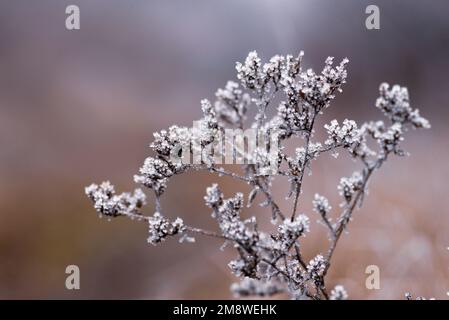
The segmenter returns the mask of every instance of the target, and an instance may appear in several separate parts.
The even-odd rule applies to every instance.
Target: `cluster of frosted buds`
[[[212,186],[207,188],[205,197],[204,197],[206,205],[214,209],[212,216],[217,219],[222,233],[226,238],[231,239],[242,246],[247,247],[253,244],[257,239],[257,234],[248,228],[248,225],[254,223],[255,219],[250,219],[243,221],[240,218],[240,212],[244,205],[243,200],[243,193],[237,193],[233,198],[223,199],[223,194],[219,189],[217,184],[213,184]]]
[[[340,126],[337,120],[332,120],[330,124],[323,125],[327,131],[328,135],[328,139],[325,141],[326,145],[340,145],[346,147],[350,146],[354,143],[358,143],[360,138],[360,134],[355,121],[351,120],[345,119],[342,125]]]
[[[189,150],[191,139],[191,130],[186,127],[181,127],[174,125],[167,130],[163,130],[159,132],[154,133],[154,140],[149,146],[160,155],[162,156],[174,158],[177,157],[182,157],[182,152],[184,149]]]
[[[270,59],[268,63],[264,64],[263,69],[264,74],[269,78],[273,79],[273,81],[275,84],[280,82],[282,76],[284,64],[285,64],[285,57],[280,55],[276,55],[271,58]]]
[[[212,186],[207,188],[206,191],[206,195],[204,198],[206,205],[210,207],[211,208],[218,209],[221,205],[223,202],[223,194],[220,190],[218,186],[218,184],[213,184]]]
[[[317,142],[315,143],[310,141],[307,150],[307,156],[306,153],[306,148],[302,147],[295,149],[295,157],[286,156],[284,157],[288,165],[291,176],[296,177],[299,175],[304,168],[305,164],[306,163],[317,158],[320,153],[323,149],[322,143]],[[294,190],[296,184],[295,179],[289,179],[292,183],[290,191],[289,198]]]
[[[348,203],[351,201],[353,196],[355,192],[359,191],[362,187],[363,182],[363,178],[361,174],[357,171],[353,173],[351,177],[342,177],[338,186],[339,194],[344,197],[345,201]]]
[[[328,107],[330,102],[335,96],[334,92],[341,91],[341,87],[346,81],[347,73],[346,66],[349,61],[348,59],[344,59],[337,67],[333,68],[333,57],[328,57],[325,62],[325,66],[321,74],[316,74],[312,69],[308,69],[305,73],[301,74],[301,79],[300,83],[301,91],[305,101],[310,105],[315,107],[317,111],[321,111],[323,108]]]
[[[307,266],[307,271],[310,279],[316,281],[314,282],[319,282],[321,278],[322,277],[326,267],[326,262],[325,258],[321,255],[319,254],[311,260]]]
[[[247,89],[257,89],[262,85],[263,77],[261,65],[261,60],[258,56],[256,51],[251,51],[248,55],[244,63],[236,62],[237,77]]]
[[[304,266],[296,259],[292,259],[288,261],[287,265],[287,269],[288,273],[292,279],[294,279],[293,283],[291,284],[292,288],[299,288],[303,286],[304,285],[307,278],[307,274],[304,269]]]
[[[293,221],[290,219],[285,219],[282,224],[279,225],[278,229],[278,233],[275,237],[279,244],[280,250],[288,250],[296,240],[307,232],[309,232],[309,228],[310,224],[309,219],[306,215],[301,214],[296,217]]]
[[[149,157],[145,159],[143,166],[139,170],[139,175],[134,175],[134,181],[145,186],[154,190],[156,194],[161,195],[165,190],[167,186],[167,182],[169,177],[170,177],[175,173],[175,169],[171,163],[163,159]]]
[[[240,212],[243,207],[243,194],[237,193],[233,198],[224,199],[222,193],[216,184],[206,189],[205,204],[214,209],[212,216],[217,219],[222,234],[228,241],[232,241],[240,254],[240,258],[230,262],[229,266],[234,274],[238,276],[244,275],[254,277],[256,273],[257,265],[259,260],[258,256],[259,252],[254,249],[259,240],[259,233],[255,228],[256,222],[255,217],[242,221],[240,217]]]
[[[342,285],[336,285],[331,291],[330,300],[344,300],[348,299],[348,295],[345,289]]]
[[[404,123],[409,122],[416,128],[431,128],[428,120],[420,116],[418,109],[413,110],[410,106],[408,89],[395,84],[391,89],[388,83],[382,83],[379,88],[380,95],[376,102],[376,107],[382,110],[384,114],[394,122]]]
[[[291,55],[284,56],[280,55],[275,55],[266,63],[262,66],[261,60],[258,56],[256,51],[252,51],[248,55],[244,63],[236,62],[237,77],[246,89],[260,90],[271,81],[278,90],[279,87],[288,88],[293,82],[292,80],[297,76],[300,71],[300,65],[303,54],[302,51],[296,59]]]
[[[258,56],[256,51],[252,51],[248,55],[244,63],[236,62],[237,77],[245,88],[255,91],[259,96],[253,99],[259,111],[255,119],[260,125],[266,117],[265,110],[271,100],[270,95],[270,91],[273,84],[274,88],[272,94],[282,88],[292,104],[297,103],[299,90],[298,83],[295,79],[300,72],[300,66],[303,53],[295,58],[290,55],[284,56],[278,55],[274,56],[266,63],[262,65],[261,60]]]
[[[313,202],[313,207],[316,212],[323,216],[325,216],[330,212],[331,208],[331,207],[327,198],[318,194],[315,194]]]
[[[387,152],[393,151],[397,154],[402,154],[402,151],[398,147],[399,143],[404,140],[403,135],[403,126],[401,123],[397,122],[388,127],[384,125],[383,121],[378,121],[364,124],[364,130],[371,135],[373,139],[375,139],[384,153],[389,153]]]
[[[395,123],[392,125],[386,130],[377,135],[376,137],[379,143],[385,151],[389,151],[394,150],[399,143],[400,142],[404,139],[402,135],[403,131],[402,130],[402,125],[399,123]]]
[[[168,130],[163,130],[154,134],[155,140],[149,146],[157,153],[157,157],[149,157],[145,160],[143,165],[139,170],[139,174],[134,176],[134,181],[154,190],[158,197],[166,190],[168,178],[176,174],[180,174],[189,168],[191,153],[202,155],[202,160],[206,161],[206,157],[203,157],[204,147],[210,144],[219,136],[220,130],[215,109],[207,99],[201,101],[203,116],[200,120],[196,122],[197,125],[190,129],[185,127],[171,126]]]
[[[228,265],[234,275],[239,276],[237,277],[245,276],[253,278],[256,276],[258,260],[257,255],[253,254],[249,254],[245,253],[241,247],[236,247],[240,254],[240,258],[231,261]]]
[[[202,161],[208,161],[207,156],[203,154],[209,150],[205,147],[209,145],[217,139],[217,137],[220,137],[221,130],[219,125],[216,112],[209,100],[203,99],[201,101],[201,105],[203,116],[199,121],[195,121],[194,126],[192,129],[192,151],[195,154],[202,155]]]
[[[309,118],[307,114],[303,113],[297,106],[292,104],[288,104],[288,103],[284,101],[279,104],[278,109],[278,116],[282,121],[280,124],[280,129],[284,130],[289,133],[301,132],[307,128]]]
[[[245,119],[245,115],[248,107],[251,101],[249,94],[245,93],[239,88],[239,84],[232,81],[228,81],[224,89],[218,89],[215,95],[217,99],[214,104],[215,110],[218,118],[222,121],[229,124],[233,125],[237,125],[241,126]]]
[[[254,279],[248,277],[244,277],[239,283],[233,283],[231,286],[231,292],[237,297],[259,296],[260,297],[272,296],[273,295],[284,291],[282,287],[278,284],[272,281],[262,281]]]
[[[353,157],[357,157],[365,161],[367,159],[370,157],[373,157],[377,155],[377,153],[369,148],[366,142],[367,140],[367,125],[365,122],[360,128],[358,131],[358,135],[354,137],[351,144],[344,146],[349,152]]]
[[[318,155],[323,149],[323,148],[322,144],[318,142],[314,143],[315,142],[309,142],[309,144],[307,152],[307,156],[305,155],[306,151],[305,147],[295,148],[296,162],[299,166],[302,166],[304,160],[308,160],[315,159]]]
[[[175,221],[171,222],[166,218],[159,213],[160,212],[155,212],[153,216],[148,219],[149,225],[149,236],[147,241],[153,245],[157,245],[159,243],[163,241],[169,236],[174,236],[185,232],[186,228],[181,218],[176,218]],[[193,241],[193,239],[189,237],[190,241]],[[182,240],[186,238],[183,236]]]
[[[249,155],[248,158],[249,163],[252,163],[257,169],[257,175],[264,176],[275,175],[278,171],[278,166],[282,160],[280,151],[277,146],[273,145],[272,150],[268,151],[264,148],[258,147],[253,150],[252,154]]]
[[[299,52],[301,53],[296,58],[291,55],[284,56],[280,55],[276,55],[270,58],[269,62],[265,63],[263,67],[263,73],[265,78],[271,80],[275,86],[277,88],[281,87],[285,88],[290,86],[294,82],[290,80],[294,79],[300,71],[300,65],[303,54],[303,52]]]
[[[140,208],[145,204],[146,198],[145,194],[143,193],[141,189],[135,189],[132,194],[127,192],[117,195],[115,193],[114,186],[108,181],[99,184],[92,184],[85,188],[85,194],[94,202],[94,207],[100,215],[102,215],[114,217],[120,215],[129,215],[140,214]]]

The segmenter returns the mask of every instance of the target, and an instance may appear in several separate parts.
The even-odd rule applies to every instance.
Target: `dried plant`
[[[346,119],[340,124],[336,119],[323,127],[329,137],[323,142],[314,141],[314,126],[316,118],[326,110],[347,79],[347,58],[334,67],[332,57],[327,58],[322,73],[315,73],[312,69],[302,70],[302,51],[297,57],[276,55],[263,65],[255,50],[242,62],[236,64],[238,83],[229,81],[224,89],[217,90],[214,105],[207,100],[201,100],[203,116],[192,128],[174,126],[154,134],[155,141],[150,145],[156,155],[146,159],[138,174],[134,178],[135,182],[153,190],[156,200],[154,216],[147,216],[141,212],[147,198],[140,188],[131,193],[115,194],[114,187],[108,182],[90,185],[85,191],[99,214],[110,217],[124,216],[149,223],[148,242],[156,246],[170,236],[179,236],[181,241],[193,242],[195,233],[220,238],[237,250],[238,257],[229,263],[231,270],[241,280],[230,287],[237,296],[267,296],[285,292],[295,299],[345,299],[349,296],[341,284],[328,291],[325,282],[335,249],[356,208],[361,206],[371,176],[392,155],[406,155],[399,145],[407,128],[430,128],[428,121],[419,115],[419,110],[410,108],[408,90],[397,85],[391,87],[385,83],[380,85],[376,107],[382,111],[389,122],[368,122],[358,126],[355,121]],[[262,207],[271,207],[272,221],[277,227],[272,233],[259,230],[256,218],[243,219],[244,197],[240,192],[229,198],[224,196],[217,184],[208,187],[204,199],[219,227],[219,232],[208,231],[185,224],[181,218],[171,220],[162,213],[160,198],[166,190],[168,179],[191,170],[205,170],[213,174],[230,177],[247,183],[251,188],[245,206],[250,207],[259,194],[263,198]],[[316,193],[313,202],[313,209],[328,231],[330,247],[309,261],[304,260],[301,243],[305,234],[309,232],[309,218],[298,211],[304,175],[309,171],[313,160],[325,153],[337,154],[340,149],[347,151],[363,168],[340,180],[338,187],[342,202],[338,213],[334,213],[326,197]],[[242,131],[247,127],[256,130],[258,137],[263,137],[252,150],[245,152],[238,146],[234,146],[233,159],[240,158],[241,173],[223,168],[222,138],[226,127]],[[283,213],[272,194],[273,179],[286,179],[290,186],[291,211]],[[304,142],[293,155],[287,155],[284,141],[299,136]],[[277,100],[277,114],[269,119],[266,112]],[[253,108],[255,115],[249,127],[245,126]],[[276,168],[275,172],[266,170],[267,164]]]

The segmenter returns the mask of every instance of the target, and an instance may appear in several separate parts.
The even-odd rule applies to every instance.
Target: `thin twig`
[[[301,194],[302,184],[304,174],[308,160],[308,154],[309,150],[310,140],[312,133],[315,120],[317,113],[315,113],[312,118],[312,119],[309,130],[305,133],[306,137],[305,150],[304,157],[301,166],[299,179],[295,180],[296,184],[295,189],[295,195],[292,213],[291,217],[291,221],[295,221],[294,220],[296,213],[298,203],[299,195]]]

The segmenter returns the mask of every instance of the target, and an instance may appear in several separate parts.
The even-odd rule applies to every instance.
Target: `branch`
[[[356,206],[362,198],[365,192],[367,184],[371,176],[375,169],[379,168],[387,158],[390,152],[386,152],[382,157],[378,158],[376,162],[366,168],[361,188],[357,192],[351,204],[344,210],[340,216],[338,224],[336,228],[331,227],[334,230],[333,237],[326,259],[327,261],[324,273],[322,274],[326,274],[330,266],[330,262],[339,240],[345,228],[349,222],[352,216],[352,214]]]
[[[310,126],[309,130],[305,132],[306,138],[306,143],[304,157],[302,162],[300,175],[298,180],[294,181],[296,182],[296,189],[294,201],[293,210],[291,217],[291,221],[293,221],[295,217],[298,203],[299,196],[301,192],[303,178],[305,169],[308,162],[308,156],[310,141],[311,136],[315,120],[317,113],[314,113]]]

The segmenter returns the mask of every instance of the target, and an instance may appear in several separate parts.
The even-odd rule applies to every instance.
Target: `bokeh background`
[[[431,131],[409,132],[404,145],[411,157],[391,159],[372,181],[369,195],[337,249],[328,285],[344,284],[353,299],[402,299],[405,292],[444,299],[449,288],[449,205],[448,195],[449,161],[448,134],[449,2],[444,0],[422,1],[349,1],[313,0],[143,1],[131,0],[11,1],[1,0],[0,5],[0,298],[96,298],[179,299],[230,298],[229,285],[235,280],[225,264],[235,256],[233,250],[220,251],[221,241],[198,237],[196,245],[179,244],[174,240],[157,247],[147,245],[146,224],[119,219],[110,222],[98,218],[83,191],[84,185],[110,179],[120,192],[135,187],[132,177],[150,151],[148,147],[153,132],[175,124],[189,125],[200,116],[200,98],[213,99],[215,90],[229,79],[235,79],[234,63],[244,59],[250,50],[256,49],[263,58],[305,50],[304,64],[319,70],[328,55],[350,59],[348,82],[319,125],[332,118],[365,121],[384,117],[374,106],[379,83],[386,81],[409,87],[412,102],[432,124]],[[247,187],[228,179],[193,173],[172,179],[162,203],[168,216],[182,216],[187,223],[214,230],[216,226],[202,200],[206,187],[216,180],[229,196],[236,190],[247,191]],[[308,177],[301,209],[315,219],[310,207],[311,195],[320,192],[330,197],[334,208],[338,208],[337,184],[339,177],[350,174],[354,163],[343,158],[325,157],[314,163],[312,176]],[[314,225],[304,244],[307,259],[326,249],[327,242],[323,226]],[[81,290],[71,292],[65,288],[65,267],[71,264],[79,265],[81,272]],[[370,31],[365,28],[365,9],[368,4],[378,4],[381,14],[381,29]],[[81,11],[81,30],[65,30],[65,6],[77,4]],[[365,289],[365,267],[372,264],[379,265],[381,273],[381,290]],[[288,184],[279,183],[274,193],[283,200]],[[257,208],[247,213],[268,216],[267,212]]]

